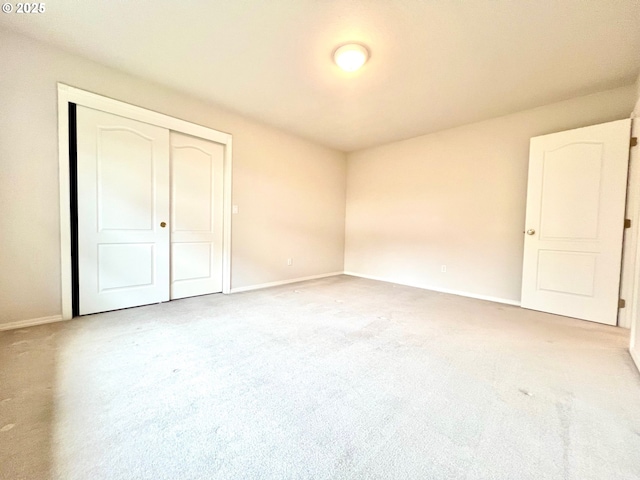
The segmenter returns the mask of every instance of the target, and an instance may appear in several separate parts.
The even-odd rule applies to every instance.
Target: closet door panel
[[[220,292],[222,291],[222,266],[223,176],[224,145],[171,131],[171,299]]]
[[[77,106],[77,151],[79,306],[81,315],[165,301],[169,300],[169,229],[165,226],[169,219],[169,130],[84,107]]]

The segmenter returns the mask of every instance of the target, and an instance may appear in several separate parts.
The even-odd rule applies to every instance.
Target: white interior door
[[[623,120],[537,137],[531,139],[524,250],[522,294],[521,307],[608,324],[615,325],[617,317],[630,135],[630,120]]]
[[[79,296],[80,314],[88,314],[169,300],[169,229],[161,225],[169,221],[169,130],[84,107],[77,106],[78,236]]]
[[[222,292],[223,226],[223,177],[224,145],[171,131],[171,298],[175,299],[218,292]]]

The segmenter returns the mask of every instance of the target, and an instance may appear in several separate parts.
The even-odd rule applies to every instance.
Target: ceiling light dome
[[[353,43],[351,44],[347,44],[340,47],[334,52],[334,61],[339,67],[345,71],[350,72],[356,71],[365,64],[369,57],[369,52],[365,46]]]

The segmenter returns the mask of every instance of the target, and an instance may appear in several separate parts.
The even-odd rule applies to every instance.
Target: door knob
[[[160,225],[163,229],[164,228],[166,227],[166,222],[161,222]]]
[[[535,234],[535,230],[534,229],[530,229],[526,231],[527,235],[533,235]]]

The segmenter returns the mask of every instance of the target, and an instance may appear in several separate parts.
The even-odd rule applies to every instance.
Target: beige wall
[[[60,82],[233,134],[234,152],[233,203],[239,205],[239,214],[233,216],[232,241],[232,289],[343,270],[346,160],[343,153],[331,150],[246,119],[195,99],[0,29],[0,282],[0,324],[61,314],[60,279],[56,81]],[[294,257],[294,266],[286,266],[287,257]]]
[[[518,302],[520,298],[529,137],[629,117],[635,101],[635,87],[629,86],[542,107],[503,117],[348,154],[345,272],[428,288]],[[441,265],[447,265],[446,273],[441,272]]]

